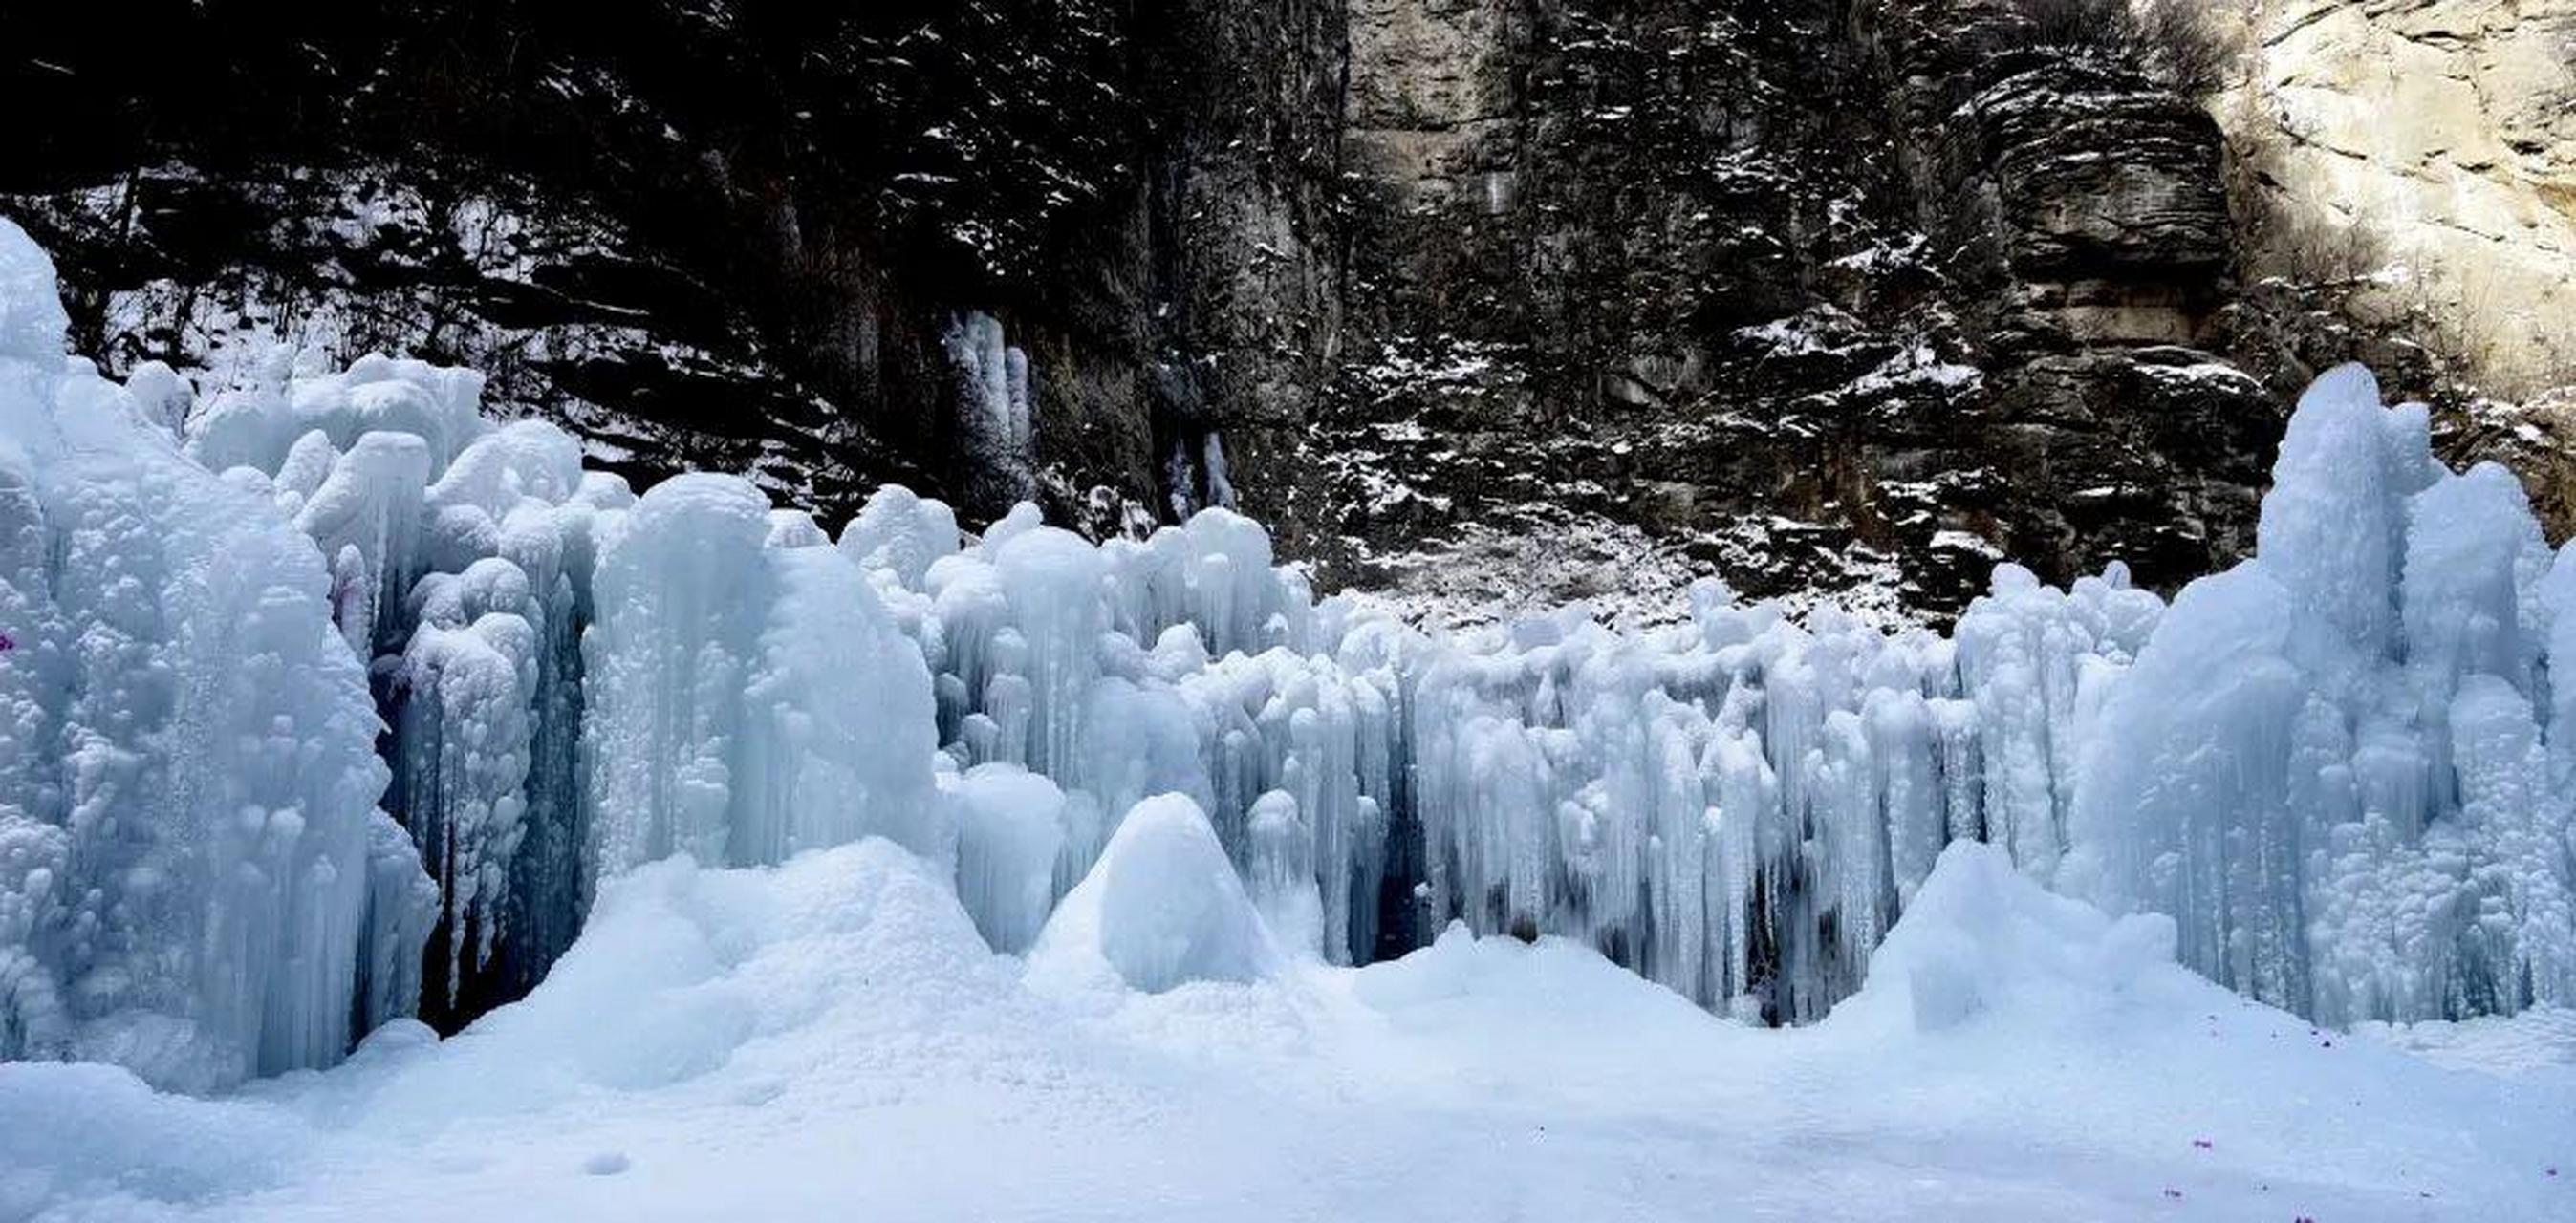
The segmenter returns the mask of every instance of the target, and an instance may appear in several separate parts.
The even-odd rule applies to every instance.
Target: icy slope
[[[14,1066],[0,1072],[0,1131],[16,1138],[0,1182],[0,1213],[69,1219],[1008,1218],[2078,1218],[2543,1219],[2576,1210],[2575,1151],[2576,1069],[2563,1063],[2501,1075],[2449,1069],[2246,1002],[2167,962],[2168,922],[2109,918],[2038,889],[1986,847],[1952,848],[1870,967],[1870,986],[1819,1026],[1762,1031],[1714,1018],[1571,943],[1449,935],[1401,960],[1353,970],[1312,966],[1267,982],[1032,993],[1017,961],[986,952],[935,868],[875,840],[756,871],[657,863],[609,884],[590,930],[537,992],[442,1045],[395,1028],[337,1070],[270,1081],[220,1103],[147,1095],[123,1072],[96,1066]]]

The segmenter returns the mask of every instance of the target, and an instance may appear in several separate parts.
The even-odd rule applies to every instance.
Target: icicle
[[[1323,921],[1315,874],[1316,840],[1293,795],[1275,789],[1261,795],[1252,805],[1248,821],[1246,874],[1249,895],[1279,944],[1296,954],[1312,956],[1321,953]]]
[[[960,900],[994,950],[1014,954],[1026,951],[1035,941],[1056,898],[1054,874],[1065,837],[1065,795],[1046,779],[1009,764],[987,764],[971,769],[948,786],[958,832],[957,880]]]
[[[421,846],[426,864],[445,896],[444,922],[448,940],[445,1000],[453,1006],[464,972],[488,965],[500,930],[514,857],[524,834],[525,790],[533,729],[529,717],[538,679],[537,634],[521,615],[491,610],[461,628],[425,624],[415,633],[405,656],[405,695],[397,737],[396,780],[398,807]]]
[[[674,853],[687,853],[710,865],[727,861],[729,822],[744,720],[743,695],[755,660],[772,579],[764,555],[768,504],[738,478],[686,474],[662,482],[637,502],[620,534],[604,548],[594,580],[595,620],[584,640],[590,848],[586,865],[591,879]]]
[[[978,490],[976,504],[998,507],[1027,498],[1035,492],[1034,443],[1029,364],[1023,351],[1005,344],[1002,323],[980,312],[970,313],[952,325],[943,342],[955,381],[960,429]]]

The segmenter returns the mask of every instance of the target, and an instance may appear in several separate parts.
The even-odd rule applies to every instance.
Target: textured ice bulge
[[[2263,1000],[2330,1022],[2459,1017],[2569,999],[2568,954],[2576,939],[2565,909],[2576,882],[2569,799],[2549,763],[2576,727],[2556,715],[2553,648],[2572,609],[2517,481],[2491,465],[2454,475],[2431,458],[2422,405],[2384,409],[2368,372],[2351,365],[2327,373],[2303,396],[2281,449],[2254,559],[2185,588],[2089,738],[2071,828],[2076,848],[2060,884],[2118,911],[2145,908],[2174,916],[2184,963]]]
[[[416,961],[428,929],[415,856],[378,832],[387,770],[373,753],[377,724],[364,669],[334,625],[331,577],[321,555],[272,502],[185,459],[124,390],[65,358],[49,265],[21,230],[0,225],[0,573],[0,910],[0,1059],[67,1055],[123,1062],[155,1083],[197,1090],[336,1060],[367,1027],[410,1011],[412,996],[380,979]]]

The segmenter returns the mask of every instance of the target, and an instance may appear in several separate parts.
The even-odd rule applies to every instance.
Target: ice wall
[[[1060,830],[1055,895],[1081,881],[1137,800],[1165,791],[1193,798],[1285,950],[1334,963],[1363,962],[1418,946],[1454,917],[1483,932],[1579,937],[1702,1002],[1790,1019],[1814,1017],[1856,986],[1870,948],[1951,838],[1995,836],[2044,879],[2064,851],[2076,745],[2163,609],[2116,570],[2060,593],[2009,567],[1949,641],[1921,631],[1893,636],[1828,612],[1797,625],[1708,585],[1688,626],[1623,634],[1575,613],[1472,634],[1428,636],[1388,615],[1312,598],[1295,572],[1276,568],[1258,525],[1218,508],[1138,539],[1092,545],[1041,524],[1025,505],[975,544],[921,567],[918,582],[885,563],[875,573],[936,674],[941,737],[958,768],[1018,767],[1053,780],[1062,805],[1013,823],[980,813],[969,841],[1015,847],[1031,827]],[[965,898],[987,932],[1022,928],[982,864]],[[917,497],[881,494],[909,516]]]
[[[1687,622],[1632,631],[1573,610],[1467,632],[1426,632],[1361,601],[1316,598],[1255,522],[1215,507],[1140,537],[1086,542],[1022,503],[971,538],[945,503],[889,486],[837,535],[728,475],[682,475],[635,497],[552,425],[482,419],[471,374],[381,357],[198,398],[164,370],[125,391],[64,360],[49,268],[20,234],[0,226],[0,1012],[0,1053],[111,1057],[188,1086],[333,1060],[362,1027],[411,1009],[450,1025],[525,991],[574,940],[601,879],[669,854],[754,865],[870,835],[893,838],[945,875],[992,948],[1076,947],[1144,986],[1402,954],[1458,920],[1482,933],[1579,940],[1708,1007],[1775,1021],[1812,1020],[1859,987],[1871,952],[1953,841],[1988,841],[2021,874],[2112,908],[2170,913],[2184,962],[2233,987],[2327,1021],[2454,1016],[2576,1000],[2576,685],[2553,674],[2576,647],[2576,554],[2550,555],[2509,475],[2436,464],[2421,407],[2386,408],[2357,368],[2321,378],[2291,421],[2253,559],[2164,603],[2114,567],[2060,591],[2007,564],[1947,636],[1741,602],[1714,579],[1693,588]],[[960,326],[958,359],[992,418],[1016,430],[1025,381],[993,327]],[[1152,915],[1172,908],[1216,931],[1208,964],[1165,962]]]
[[[635,499],[617,479],[583,473],[578,444],[551,424],[359,412],[338,403],[397,382],[413,393],[371,392],[384,403],[445,402],[429,392],[461,384],[443,372],[405,362],[366,361],[341,374],[296,379],[283,394],[219,398],[188,427],[247,455],[283,454],[275,473],[235,468],[236,483],[267,489],[346,575],[332,606],[352,647],[373,651],[395,780],[387,803],[417,841],[443,896],[439,956],[427,964],[427,1012],[450,1023],[523,993],[571,943],[601,877],[678,852],[718,864],[757,864],[878,833],[942,862],[950,855],[951,815],[932,790],[933,705],[921,654],[886,615],[867,571],[804,515],[776,510],[742,479],[705,473],[670,479]],[[915,573],[938,546],[937,508],[913,505],[883,516],[876,559]],[[245,419],[290,428],[351,420],[370,426],[342,446],[319,425],[288,446],[262,445]]]
[[[585,698],[580,640],[591,614],[591,576],[600,533],[631,501],[617,479],[583,472],[579,444],[550,423],[492,421],[479,414],[480,377],[416,361],[369,356],[338,372],[293,374],[271,384],[224,389],[179,414],[186,452],[237,487],[266,497],[308,537],[330,574],[327,612],[370,676],[392,778],[383,803],[414,840],[437,888],[435,954],[414,975],[425,979],[424,1015],[443,1022],[517,996],[531,986],[577,934],[584,903],[584,789],[579,751]]]
[[[2256,996],[2329,1021],[2456,1016],[2574,998],[2576,851],[2570,843],[2570,685],[2550,682],[2576,562],[2552,559],[2511,476],[2493,467],[2451,474],[2432,459],[2422,407],[2382,408],[2368,374],[2352,367],[2321,378],[2293,420],[2253,561],[2188,588],[2171,611],[2117,567],[2060,591],[2007,564],[1948,636],[1876,630],[1824,609],[1797,623],[1703,583],[1686,627],[1616,632],[1575,611],[1476,632],[1430,635],[1338,599],[1316,604],[1249,522],[1222,511],[1096,549],[1041,525],[1027,505],[913,582],[879,566],[939,678],[942,738],[960,766],[1005,759],[1055,779],[1065,795],[1057,892],[1077,881],[1135,799],[1165,789],[1194,797],[1283,945],[1340,964],[1404,951],[1454,917],[1482,932],[1576,937],[1707,1005],[1779,1020],[1810,1020],[1856,988],[1870,951],[1952,840],[1992,841],[2024,874],[2113,907],[2170,912],[2186,963]]]
[[[365,1029],[409,1011],[433,902],[411,846],[376,807],[386,783],[364,669],[332,622],[332,578],[322,555],[273,502],[184,458],[143,404],[62,352],[62,320],[46,258],[19,229],[0,221],[0,1059],[64,1055],[123,1062],[158,1084],[196,1090],[336,1060]]]
[[[2295,412],[2264,504],[2257,557],[2186,588],[2088,742],[2073,809],[2076,848],[2061,885],[2113,908],[2160,910],[2177,918],[2183,961],[2231,987],[2328,1022],[2463,1016],[2576,998],[2569,897],[2576,896],[2564,695],[2576,679],[2553,675],[2572,610],[2566,555],[2553,562],[2516,480],[2491,464],[2453,474],[2431,459],[2423,405],[2383,409],[2369,373],[2350,365],[2319,378]]]

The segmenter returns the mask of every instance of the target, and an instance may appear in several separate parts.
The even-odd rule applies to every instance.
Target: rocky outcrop
[[[2249,210],[2272,222],[2256,233],[2256,264],[2294,277],[2322,262],[2342,264],[2324,271],[2373,278],[2354,305],[2369,319],[2419,319],[2477,382],[2508,397],[2538,396],[2549,388],[2576,383],[2576,164],[2576,3],[2569,0],[2265,0],[2252,8],[2253,59],[2245,81],[2218,109],[2246,171]]]
[[[1316,413],[1315,394],[1340,352],[1346,307],[1343,263],[1346,153],[1342,141],[1348,33],[1341,0],[1275,0],[1261,4],[1210,4],[1171,0],[1138,21],[1140,70],[1151,86],[1146,144],[1138,156],[1148,176],[1150,349],[1144,399],[1126,406],[1154,429],[1158,476],[1120,490],[1165,518],[1231,499],[1230,466],[1261,476],[1288,467],[1273,438],[1293,436]],[[1102,475],[1074,461],[1063,465],[1070,482],[1099,483]]]
[[[1420,594],[1521,592],[1533,599],[1675,585],[1713,567],[1785,590],[1894,577],[1895,551],[1860,537],[1828,502],[1859,504],[1848,416],[1801,399],[1915,353],[1914,330],[1887,326],[1910,309],[1911,230],[1868,201],[1890,170],[1885,156],[1842,155],[1884,146],[1874,95],[1830,4],[1721,15],[1705,4],[1374,0],[1351,9],[1349,326],[1342,358],[1299,452],[1289,542],[1346,579]],[[1885,262],[1885,275],[1848,275],[1829,293],[1810,283],[1838,258]]]
[[[2218,129],[2192,101],[2102,48],[2034,45],[2018,5],[1895,0],[1864,12],[1863,34],[1886,66],[1923,228],[1940,251],[1985,380],[1994,421],[1980,449],[2014,487],[1997,514],[2004,552],[2070,568],[2106,555],[2126,558],[2146,582],[2170,586],[2248,548],[2270,438],[2281,418],[2273,400],[2206,350],[2216,312],[2233,293],[2234,238],[2221,178]]]
[[[778,493],[832,512],[889,477],[960,491],[974,466],[966,406],[952,397],[944,337],[968,310],[993,316],[1035,361],[1059,465],[1114,484],[1150,485],[1157,459],[1138,404],[1147,345],[1145,185],[1133,174],[1146,101],[1131,85],[1130,11],[1094,3],[866,5],[847,12],[720,4],[633,4],[611,22],[575,5],[426,3],[348,8],[284,31],[257,5],[68,10],[12,47],[4,87],[36,121],[14,134],[33,149],[0,160],[4,207],[61,258],[80,348],[123,363],[157,357],[217,381],[267,377],[300,346],[326,365],[378,346],[488,369],[499,405],[563,417],[594,442],[599,460],[645,476],[683,466],[750,471]]]
[[[2172,584],[2242,548],[2280,411],[2258,384],[2201,350],[2232,287],[2233,244],[2215,124],[2192,102],[2108,58],[2015,44],[2027,21],[2012,6],[1915,0],[1712,13],[1706,4],[1375,2],[1353,8],[1350,159],[1363,187],[1355,207],[1349,356],[1309,432],[1301,505],[1282,503],[1292,545],[1366,586],[1560,599],[1602,589],[1655,590],[1714,569],[1756,594],[1819,592],[1881,606],[1956,606],[2000,555],[2027,557],[2056,578],[2122,555],[2149,581]]]

